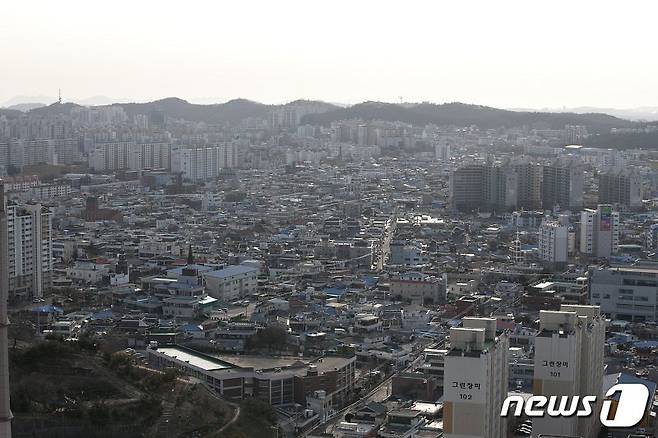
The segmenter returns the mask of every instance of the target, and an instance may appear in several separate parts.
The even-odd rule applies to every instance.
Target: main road
[[[384,235],[379,250],[378,259],[377,257],[376,267],[378,271],[382,271],[388,257],[390,253],[390,244],[395,231],[397,216],[393,214],[385,226]]]

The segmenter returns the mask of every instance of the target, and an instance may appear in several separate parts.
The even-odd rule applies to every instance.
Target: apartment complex
[[[549,165],[541,166],[527,162],[522,162],[506,165],[473,164],[461,166],[452,172],[450,180],[450,193],[452,206],[458,210],[466,212],[480,210],[508,210],[519,207],[533,209],[553,209],[558,206],[563,210],[573,209],[580,210],[583,205],[583,170],[578,164],[568,161],[557,161]]]
[[[171,169],[172,144],[164,142],[137,143],[129,141],[124,142],[113,142],[97,144],[89,153],[89,167],[97,171],[107,171],[118,170]]]
[[[617,204],[632,208],[640,207],[642,204],[642,181],[640,175],[634,172],[630,172],[621,170],[611,171],[599,174],[598,180],[599,186],[599,203],[604,204]]]
[[[453,171],[450,181],[450,193],[453,206],[460,211],[470,211],[492,209],[508,210],[516,206],[518,185],[516,173],[508,172],[506,168],[481,164],[474,164],[461,167]]]
[[[236,168],[238,165],[238,147],[236,143],[227,143],[219,145],[199,148],[184,148],[173,151],[171,161],[172,172],[179,173],[186,179],[195,182],[213,179],[219,176],[225,169]]]
[[[4,174],[11,167],[17,170],[23,169],[23,167],[41,164],[53,164],[57,165],[66,164],[72,164],[81,161],[82,157],[80,151],[78,139],[74,138],[50,138],[28,139],[16,139],[14,138],[0,143],[0,175]]]
[[[134,142],[110,142],[106,143],[97,144],[93,150],[89,151],[89,167],[96,171],[101,171],[129,169],[128,162],[131,150],[134,146]]]
[[[128,167],[132,170],[155,169],[171,169],[171,160],[172,146],[170,143],[162,142],[151,142],[149,143],[139,143],[134,145],[130,152],[128,163]]]

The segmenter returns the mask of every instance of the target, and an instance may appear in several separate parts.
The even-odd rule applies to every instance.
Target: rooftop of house
[[[206,272],[204,274],[205,277],[211,277],[221,279],[223,279],[238,275],[252,273],[257,273],[258,269],[250,266],[242,265],[231,265],[222,269]]]

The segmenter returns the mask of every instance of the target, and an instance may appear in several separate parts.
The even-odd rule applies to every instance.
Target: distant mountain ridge
[[[320,101],[295,101],[282,105],[269,105],[245,99],[235,99],[224,103],[212,104],[195,104],[176,97],[170,97],[151,102],[141,103],[115,103],[97,107],[121,106],[130,117],[139,114],[151,114],[155,112],[177,119],[215,124],[228,123],[237,123],[248,118],[267,118],[272,110],[305,103],[312,104],[325,112],[307,114],[302,119],[302,123],[329,125],[333,121],[348,119],[396,121],[422,126],[427,124],[465,126],[476,125],[482,129],[488,129],[504,127],[508,128],[526,126],[539,129],[562,129],[566,125],[585,125],[593,132],[608,132],[612,128],[622,128],[639,126],[637,123],[602,113],[585,113],[516,111],[455,102],[442,104],[426,103],[407,103],[401,104],[370,101],[344,107]],[[73,103],[54,104],[30,110],[28,114],[41,115],[65,114],[80,105]],[[0,111],[10,117],[21,113],[4,109]]]
[[[595,113],[587,114],[565,113],[521,112],[456,102],[443,104],[424,103],[416,104],[397,104],[377,102],[366,102],[346,108],[342,108],[326,113],[309,115],[303,119],[306,123],[327,124],[336,120],[351,119],[399,121],[419,125],[429,124],[464,126],[475,125],[483,129],[506,127],[530,126],[549,129],[560,129],[567,125],[584,125],[595,131],[604,131],[613,128],[629,127],[633,126],[633,122],[605,114]]]
[[[24,112],[30,111],[30,110],[42,107],[47,105],[41,103],[23,103],[19,104],[11,105],[5,108],[11,110],[16,110]]]
[[[513,111],[528,112],[540,111],[540,112],[563,113],[569,112],[578,114],[591,113],[602,113],[633,121],[646,121],[650,122],[654,121],[658,121],[658,106],[647,106],[623,109],[618,108],[582,106],[569,108],[565,107],[561,108],[544,108],[540,109],[518,108],[509,108]]]
[[[8,100],[0,103],[0,107],[9,108],[16,106],[28,104],[32,105],[36,104],[40,104],[42,107],[58,101],[58,98],[53,96],[37,95],[39,96],[15,96]],[[106,105],[118,102],[126,101],[128,99],[117,99],[99,95],[85,98],[80,98],[64,99],[67,101],[85,106],[91,106]]]
[[[132,103],[114,104],[110,106],[119,106],[123,108],[129,116],[133,116],[137,114],[149,114],[155,112],[160,112],[169,117],[191,121],[211,123],[237,123],[247,118],[253,117],[266,118],[273,107],[263,104],[245,99],[235,99],[222,104],[196,104],[190,103],[180,98],[170,97],[147,103]]]
[[[282,105],[269,105],[245,99],[235,99],[224,103],[214,104],[195,104],[176,97],[169,97],[151,102],[141,103],[132,102],[128,103],[115,103],[108,105],[93,106],[97,108],[108,107],[122,107],[130,117],[141,113],[146,115],[158,112],[168,117],[196,122],[215,123],[237,123],[248,118],[267,118],[273,109],[284,108],[291,105],[308,103],[318,107],[323,107],[325,111],[341,108],[335,105],[319,101],[296,100]],[[57,103],[31,110],[29,113],[40,116],[65,113],[82,106],[75,103],[66,102],[61,104]]]
[[[632,121],[606,114],[594,112],[583,113],[510,110],[455,102],[442,104],[426,103],[405,103],[365,102],[349,106],[343,106],[319,101],[299,100],[282,105],[269,105],[245,99],[236,99],[216,104],[195,104],[176,97],[170,97],[151,102],[139,103],[131,102],[97,106],[94,108],[122,107],[130,117],[138,114],[163,116],[208,124],[235,124],[249,118],[268,119],[272,111],[296,105],[318,111],[304,115],[300,122],[327,126],[336,120],[356,119],[366,121],[377,120],[407,123],[418,126],[429,124],[460,127],[475,125],[482,129],[526,127],[534,129],[562,129],[567,125],[584,125],[592,135],[583,144],[594,147],[622,149],[639,148],[658,150],[658,132],[640,130],[611,134],[611,128],[642,128],[648,126],[658,126],[658,121],[650,122]],[[30,109],[27,114],[39,116],[65,115],[82,105],[69,102]],[[0,115],[12,119],[25,116],[24,107],[19,105],[18,109],[0,108]]]

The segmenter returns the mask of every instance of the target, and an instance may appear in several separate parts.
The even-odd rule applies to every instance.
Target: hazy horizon
[[[163,96],[151,99],[114,98],[108,96],[99,95],[86,97],[69,97],[63,96],[62,103],[73,103],[85,106],[99,106],[113,104],[145,103],[172,98],[178,98],[193,104],[205,105],[224,104],[232,100],[241,99],[269,105],[283,105],[298,100],[319,101],[339,106],[347,107],[357,104],[367,102],[365,100],[347,103],[343,102],[330,102],[310,97],[288,99],[278,102],[263,102],[245,97],[237,97],[229,99],[206,97],[187,98],[179,96]],[[498,107],[491,105],[485,105],[475,102],[452,101],[448,102],[435,102],[426,100],[413,102],[388,101],[380,100],[381,103],[403,104],[407,105],[421,103],[429,103],[439,105],[453,103],[462,103],[468,105],[481,105],[513,111],[562,112],[583,111],[590,110],[619,112],[622,117],[625,112],[631,113],[636,112],[650,111],[653,115],[652,120],[658,120],[658,105],[650,106],[616,106],[602,107],[586,105],[549,107]],[[0,103],[0,108],[32,104],[42,104],[46,106],[57,102],[58,98],[54,96],[14,96],[8,100]]]
[[[297,99],[314,99],[350,105],[361,101],[408,102],[463,102],[503,108],[533,108],[590,107],[627,108],[658,106],[658,90],[652,85],[658,74],[658,62],[652,55],[652,21],[658,5],[636,2],[621,7],[613,2],[551,2],[549,7],[529,2],[514,1],[503,3],[466,1],[455,4],[411,2],[400,8],[395,2],[332,2],[330,7],[296,1],[277,3],[258,1],[224,4],[198,2],[185,6],[169,1],[155,3],[118,1],[100,12],[79,0],[60,3],[29,0],[4,6],[5,25],[0,31],[0,48],[5,64],[0,73],[0,104],[18,96],[56,96],[60,87],[65,101],[101,96],[130,101],[148,101],[173,96],[201,104],[243,98],[274,105]]]

